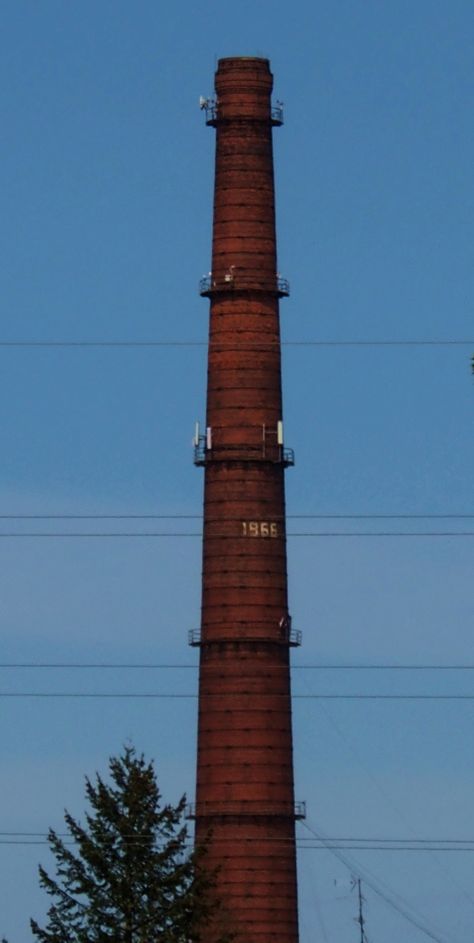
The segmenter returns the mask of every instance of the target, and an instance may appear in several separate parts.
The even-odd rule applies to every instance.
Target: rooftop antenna
[[[355,922],[359,924],[360,930],[360,943],[368,943],[366,934],[364,929],[365,925],[365,921],[363,913],[363,904],[365,903],[365,899],[362,894],[361,881],[360,877],[353,876],[351,879],[351,890],[357,888],[358,900],[358,916],[354,918]]]

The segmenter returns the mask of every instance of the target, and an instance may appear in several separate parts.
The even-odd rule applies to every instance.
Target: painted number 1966
[[[276,522],[256,521],[242,521],[242,536],[247,537],[270,537],[275,538],[279,536],[278,526]]]

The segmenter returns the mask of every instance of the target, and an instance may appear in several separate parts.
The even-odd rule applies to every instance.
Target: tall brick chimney
[[[195,462],[205,468],[202,612],[201,629],[191,633],[190,643],[200,647],[199,714],[196,804],[195,810],[197,842],[211,831],[210,866],[219,866],[218,891],[240,943],[298,943],[295,819],[303,816],[303,807],[294,802],[289,647],[300,643],[300,634],[292,629],[287,597],[284,471],[294,460],[283,439],[279,299],[289,294],[288,283],[277,273],[272,128],[283,124],[282,106],[271,102],[273,79],[267,59],[246,57],[220,59],[216,75],[216,99],[202,101],[207,124],[217,129],[212,270],[201,282],[200,294],[210,299],[210,323],[206,428],[196,431]]]

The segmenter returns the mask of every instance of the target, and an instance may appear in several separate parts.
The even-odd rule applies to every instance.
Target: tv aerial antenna
[[[365,900],[362,893],[362,883],[360,877],[351,876],[351,890],[353,891],[357,888],[358,906],[358,914],[356,918],[354,918],[355,922],[360,926],[360,943],[369,943],[365,930],[364,906]]]

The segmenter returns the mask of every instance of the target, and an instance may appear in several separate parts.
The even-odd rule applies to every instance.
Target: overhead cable
[[[375,847],[379,845],[391,845],[400,846],[400,851],[405,846],[412,846],[416,845],[429,846],[436,844],[444,846],[472,846],[471,850],[474,850],[474,839],[442,838],[421,839],[384,837],[378,838],[373,836],[365,837],[329,836],[317,839],[313,836],[309,837],[300,834],[297,839],[300,846],[318,847],[327,843],[334,845],[340,845],[344,843],[356,843]],[[0,831],[0,838],[37,838],[48,839],[49,828],[40,831],[8,830]],[[292,844],[293,839],[289,837],[268,835],[264,841],[277,844]],[[143,836],[144,841],[149,841],[149,836],[133,832],[120,834],[122,838],[140,841]],[[260,842],[262,837],[248,835],[239,840],[246,843]],[[70,832],[62,832],[54,830],[55,835],[60,838],[71,838]],[[213,837],[213,843],[220,842],[219,836]]]
[[[440,852],[450,852],[470,853],[474,852],[474,847],[467,848],[461,847],[407,847],[379,846],[324,843],[326,844],[301,844],[297,840],[296,847],[299,851],[316,851],[347,850],[368,851],[372,852],[425,853],[433,851]],[[0,846],[23,846],[28,845],[35,846],[50,845],[48,838],[0,838]],[[78,844],[72,840],[62,839],[62,843],[66,846],[73,846]],[[137,840],[132,843],[138,846],[141,841]],[[192,848],[194,846],[190,843],[184,847]],[[278,852],[273,856],[278,859]],[[261,839],[257,840],[261,845]]]
[[[194,670],[199,667],[197,663],[179,663],[133,662],[129,663],[119,662],[0,662],[0,669],[115,669],[133,670],[190,669]],[[370,663],[348,664],[336,664],[316,663],[314,664],[292,664],[292,671],[305,670],[324,670],[353,671],[357,670],[370,671],[374,670],[381,671],[470,671],[474,670],[474,664],[378,664]],[[217,669],[226,667],[225,663],[221,664],[217,662],[212,667]],[[274,670],[280,670],[281,666],[275,665]]]
[[[0,691],[0,698],[22,699],[26,698],[49,699],[131,699],[143,700],[164,699],[186,700],[199,698],[197,693],[160,692],[12,692]],[[474,701],[474,694],[343,694],[292,694],[292,700],[331,700],[366,701]],[[287,698],[288,694],[270,693],[255,690],[231,692],[224,697],[234,696],[239,698],[245,695],[255,698]],[[221,700],[225,695],[202,692],[201,697],[206,698],[216,697]],[[244,708],[234,708],[235,714],[247,709]]]
[[[202,538],[202,532],[141,531],[100,532],[96,531],[80,532],[75,531],[37,532],[8,531],[10,532],[0,532],[0,539],[72,539],[131,539],[140,538],[144,539],[167,538]],[[463,538],[474,537],[474,531],[379,531],[319,531],[317,532],[290,532],[285,535],[289,538],[441,538]],[[211,537],[223,540],[246,540],[253,539],[241,534],[212,534]]]
[[[89,339],[67,340],[0,340],[0,348],[147,348],[175,348],[189,347],[208,348],[208,341],[202,340],[177,339],[165,340],[93,340]],[[303,339],[299,340],[282,340],[280,346],[297,347],[443,347],[470,346],[474,344],[474,340],[465,339],[358,339]],[[280,341],[272,343],[258,341],[254,342],[242,341],[242,344],[211,343],[210,348],[226,350],[279,349]]]
[[[198,520],[202,521],[202,514],[187,514],[123,513],[114,513],[110,514],[102,513],[7,513],[0,514],[0,520]],[[457,520],[474,519],[474,513],[438,513],[365,514],[343,514],[339,513],[331,514],[290,514],[286,515],[286,519],[315,520]],[[240,519],[226,518],[226,521]],[[215,520],[221,521],[222,517]]]

